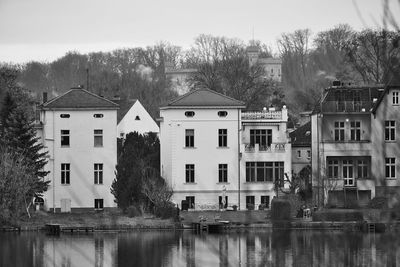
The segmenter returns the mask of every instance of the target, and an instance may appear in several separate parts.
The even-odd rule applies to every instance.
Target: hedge
[[[364,220],[363,216],[363,212],[359,210],[345,210],[335,209],[332,209],[328,210],[323,210],[314,212],[313,217],[313,221],[362,221]]]

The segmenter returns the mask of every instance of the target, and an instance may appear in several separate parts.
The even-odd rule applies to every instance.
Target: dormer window
[[[94,114],[93,117],[96,118],[103,118],[104,115],[102,114]]]
[[[70,114],[60,114],[60,117],[63,118],[70,118]]]
[[[195,113],[194,111],[186,111],[185,114],[186,117],[194,117]]]
[[[226,117],[228,113],[227,111],[218,111],[218,116],[221,117]]]
[[[141,120],[139,116],[137,115],[135,118],[135,120]]]

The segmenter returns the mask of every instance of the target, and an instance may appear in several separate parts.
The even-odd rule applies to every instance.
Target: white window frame
[[[102,185],[103,183],[103,164],[101,163],[94,163],[94,184]]]
[[[94,147],[103,147],[103,130],[101,129],[95,129],[94,132]]]
[[[395,141],[396,139],[396,121],[392,120],[386,120],[385,123],[385,141]]]
[[[389,157],[385,158],[385,175],[386,179],[395,179],[396,177],[396,158],[392,157]]]

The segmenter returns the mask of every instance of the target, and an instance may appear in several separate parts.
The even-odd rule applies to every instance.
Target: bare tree
[[[0,154],[0,219],[7,221],[11,221],[15,222],[25,211],[30,218],[29,209],[32,203],[32,199],[29,193],[35,185],[35,174],[33,169],[29,167],[29,165],[25,164],[25,159],[22,154],[6,149],[2,148]]]

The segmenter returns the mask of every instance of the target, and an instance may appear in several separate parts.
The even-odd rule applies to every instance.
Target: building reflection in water
[[[239,266],[370,266],[400,266],[400,240],[398,233],[378,234],[366,234],[351,232],[285,231],[287,232],[266,230],[259,231],[233,232],[215,235],[207,234],[195,235],[188,231],[145,232],[97,233],[85,235],[73,235],[63,234],[59,237],[47,236],[41,233],[0,233],[0,266],[107,266]]]

